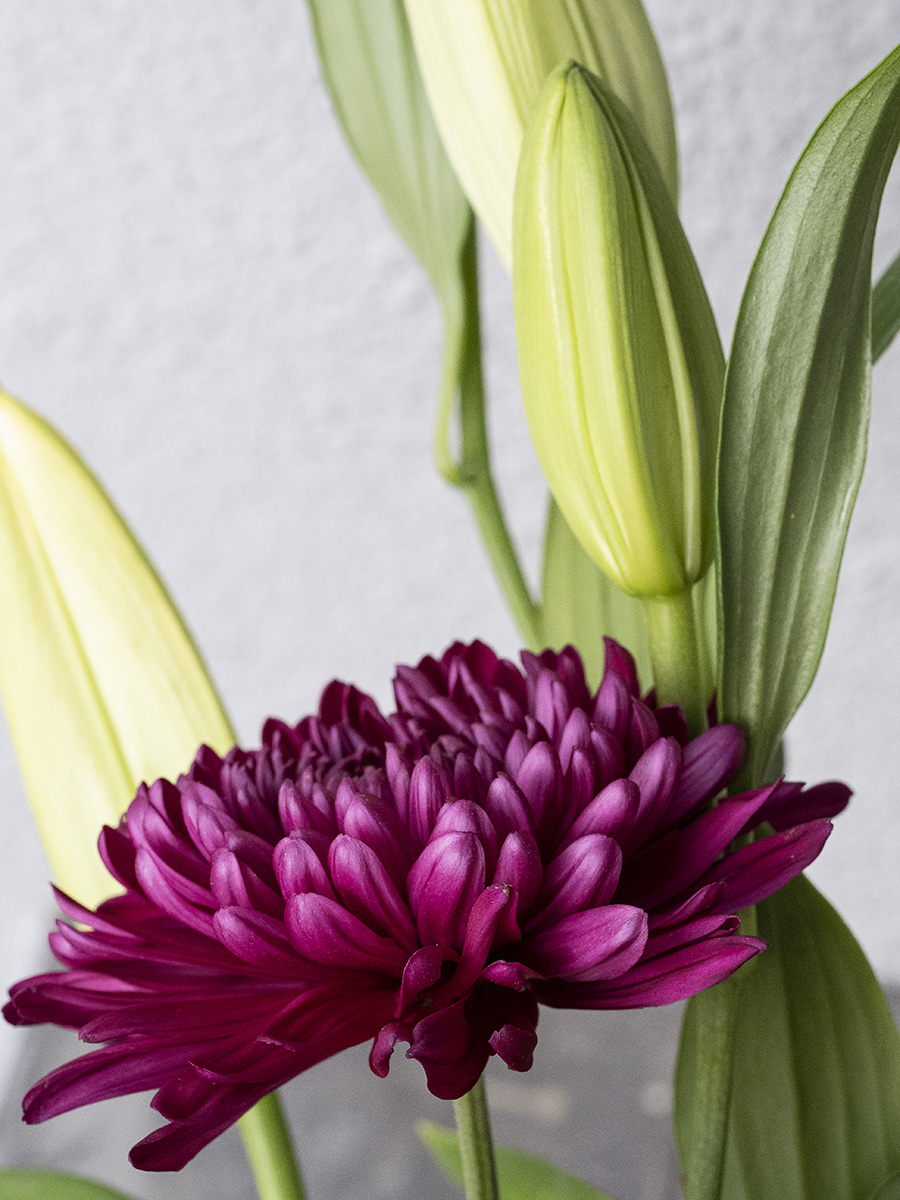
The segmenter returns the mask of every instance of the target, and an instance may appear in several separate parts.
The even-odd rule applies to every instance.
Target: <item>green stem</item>
[[[441,289],[446,327],[446,345],[441,395],[435,439],[435,460],[442,475],[466,494],[501,592],[528,648],[536,650],[543,647],[541,614],[526,581],[493,481],[486,421],[481,349],[475,230],[473,221],[460,251],[459,273]],[[450,444],[450,431],[457,402],[459,407],[460,439],[458,462],[455,458]]]
[[[707,707],[712,695],[712,674],[704,631],[698,619],[691,591],[686,591],[676,596],[647,598],[643,602],[650,642],[650,651],[657,697],[660,703],[677,703],[684,709],[689,729],[694,736],[707,726]]]
[[[458,1139],[461,1157],[464,1188],[466,1200],[499,1200],[490,1123],[483,1078],[468,1093],[454,1102]]]
[[[263,1098],[241,1118],[239,1124],[260,1200],[305,1200],[305,1194],[289,1131],[285,1122],[277,1092],[273,1092]]]

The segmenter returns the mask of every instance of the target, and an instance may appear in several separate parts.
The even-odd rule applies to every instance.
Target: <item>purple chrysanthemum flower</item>
[[[395,714],[386,719],[370,697],[336,682],[324,691],[318,713],[294,727],[269,720],[259,751],[233,750],[223,759],[204,746],[185,777],[140,788],[119,828],[102,831],[100,853],[125,892],[91,912],[60,894],[64,915],[50,945],[65,969],[14,985],[4,1015],[15,1024],[50,1022],[78,1029],[83,1040],[107,1045],[50,1073],[24,1099],[25,1120],[33,1123],[98,1099],[154,1088],[153,1105],[169,1122],[135,1146],[131,1161],[144,1170],[177,1169],[267,1093],[331,1054],[372,1038],[371,1068],[384,1077],[395,1042],[407,1042],[437,1097],[457,1098],[474,1085],[492,1053],[520,1072],[532,1066],[539,1004],[604,1009],[659,1005],[682,999],[728,976],[765,943],[738,933],[737,910],[769,895],[815,859],[850,791],[836,782],[809,789],[785,781],[710,805],[741,764],[744,742],[737,726],[718,726],[690,740],[680,710],[641,699],[631,655],[610,641],[603,684],[591,695],[577,652],[523,654],[524,673],[478,642],[397,670]],[[770,835],[729,853],[731,842],[764,822]]]

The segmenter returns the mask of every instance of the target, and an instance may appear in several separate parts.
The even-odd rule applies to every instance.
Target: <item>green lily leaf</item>
[[[900,1200],[900,1174],[894,1176],[876,1190],[870,1200]]]
[[[549,647],[558,649],[569,643],[577,647],[582,657],[591,687],[598,686],[603,676],[605,654],[603,636],[611,637],[630,650],[635,657],[642,686],[649,689],[652,680],[648,637],[642,603],[620,590],[590,558],[572,532],[555,502],[551,498],[546,529],[542,581],[544,639]]]
[[[500,1146],[494,1149],[501,1200],[614,1200],[614,1198],[538,1157],[507,1147]],[[447,1177],[461,1187],[463,1183],[462,1168],[457,1138],[454,1131],[429,1122],[420,1122],[417,1127],[420,1136]]]
[[[188,631],[149,561],[96,479],[55,429],[26,407],[0,391],[0,690],[30,802],[58,883],[84,903],[97,903],[117,889],[96,853],[96,841],[103,823],[116,824],[140,781],[181,772],[203,741],[224,752],[235,740],[220,701]]]
[[[872,245],[882,191],[900,138],[900,47],[834,106],[802,154],[775,212],[750,275],[740,309],[726,381],[718,472],[718,556],[720,568],[720,703],[722,720],[739,722],[748,735],[748,752],[738,786],[760,780],[775,746],[814,678],[824,645],[847,531],[864,464],[869,413],[871,269]]]
[[[757,908],[760,935],[769,942],[769,949],[725,986],[733,1001],[733,1016],[720,1020],[719,1037],[710,1018],[718,987],[692,1000],[676,1078],[676,1138],[683,1161],[685,1196],[735,1200],[871,1200],[874,1189],[896,1175],[900,1162],[900,1036],[884,996],[860,947],[837,913],[806,879],[801,876]],[[691,1138],[698,1134],[695,1099],[715,1058],[731,1049],[733,1065],[724,1142],[720,1144],[718,1170],[702,1189],[697,1186],[704,1164],[692,1155]],[[699,1032],[707,1034],[706,1045],[700,1044]]]
[[[403,0],[308,0],[325,80],[349,146],[381,198],[388,216],[428,272],[444,308],[447,335],[435,451],[439,470],[456,484],[462,471],[452,455],[450,428],[465,359],[468,314],[463,258],[467,242],[474,238],[472,212],[443,149],[419,73]]]
[[[23,1168],[0,1168],[0,1200],[131,1200],[125,1194],[91,1180],[57,1172]]]
[[[872,356],[873,362],[878,360],[891,344],[900,329],[900,254],[883,273],[873,289],[872,310]]]
[[[325,79],[348,144],[382,200],[391,221],[425,267],[440,293],[444,279],[454,274],[471,213],[444,150],[422,85],[402,0],[309,0],[314,32]]]

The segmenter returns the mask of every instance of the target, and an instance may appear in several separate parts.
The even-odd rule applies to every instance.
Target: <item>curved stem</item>
[[[435,462],[442,475],[466,494],[501,592],[527,646],[534,650],[542,649],[543,641],[540,607],[533,598],[520,563],[493,480],[485,414],[477,278],[477,251],[473,221],[460,251],[459,273],[441,289],[446,329],[446,344],[440,402],[435,435]],[[458,397],[460,440],[458,460],[454,458],[450,443],[450,428]]]
[[[483,1078],[467,1094],[454,1102],[458,1139],[461,1157],[464,1187],[466,1200],[499,1200],[490,1123]]]
[[[306,1200],[301,1176],[277,1092],[273,1092],[262,1099],[240,1119],[239,1125],[256,1185],[259,1200]]]

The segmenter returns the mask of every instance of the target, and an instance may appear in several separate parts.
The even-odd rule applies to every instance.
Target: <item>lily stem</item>
[[[458,1141],[460,1149],[464,1188],[466,1200],[499,1200],[492,1138],[484,1084],[482,1077],[469,1092],[454,1102]]]
[[[290,1134],[285,1121],[277,1092],[273,1092],[262,1099],[240,1119],[239,1125],[256,1185],[259,1200],[305,1200],[305,1193]]]
[[[527,646],[534,651],[543,648],[541,610],[530,591],[493,481],[485,408],[480,329],[475,228],[472,220],[460,250],[459,273],[441,289],[446,331],[442,386],[435,436],[435,462],[442,475],[466,494],[499,588]],[[459,427],[458,455],[451,445],[451,428],[458,409]]]
[[[696,736],[707,727],[707,708],[713,692],[712,671],[704,633],[700,625],[691,590],[677,595],[643,599],[643,606],[646,617],[654,679],[658,701],[663,704],[676,703],[683,708],[691,736]]]

